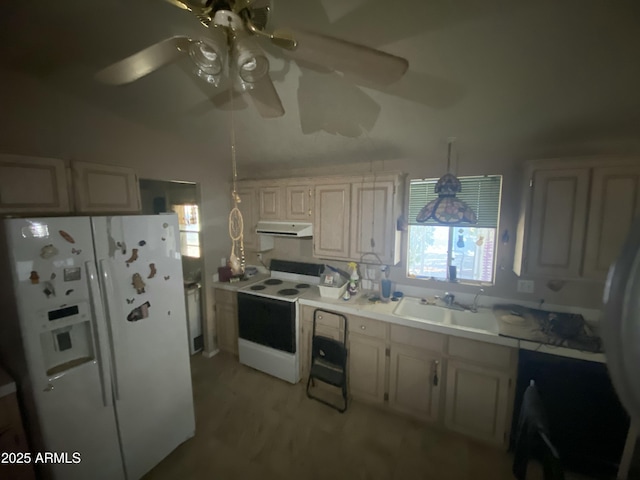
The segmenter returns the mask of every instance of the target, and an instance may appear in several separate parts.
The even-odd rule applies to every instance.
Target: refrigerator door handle
[[[96,340],[102,390],[103,404],[106,408],[111,405],[111,395],[109,378],[108,361],[106,357],[106,352],[107,348],[105,344],[106,334],[103,330],[105,323],[105,318],[103,305],[99,287],[98,277],[95,265],[93,261],[86,261],[85,265],[89,286],[94,324],[93,326],[96,333]]]
[[[111,318],[112,309],[111,309],[109,304],[113,299],[115,294],[107,260],[99,260],[100,268],[106,291],[106,322],[109,328],[109,333],[110,339],[109,343],[111,351],[112,365],[113,390],[116,401],[120,401],[120,390],[115,361],[115,349],[113,344],[114,334]]]

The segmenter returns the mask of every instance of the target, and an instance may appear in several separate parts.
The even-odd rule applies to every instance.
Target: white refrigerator
[[[57,479],[139,479],[180,444],[194,435],[195,427],[178,226],[176,215],[4,219],[0,233],[2,248],[0,265],[2,309],[5,314],[0,320],[0,359],[17,376],[27,412],[27,423],[33,433],[33,453],[53,452],[64,455],[44,466],[46,473]]]

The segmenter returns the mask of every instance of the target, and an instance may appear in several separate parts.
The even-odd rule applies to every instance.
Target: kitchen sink
[[[487,311],[481,310],[475,313],[468,311],[454,309],[422,303],[420,298],[412,297],[403,297],[392,313],[395,315],[416,320],[475,329],[498,334],[498,323],[492,311]]]
[[[421,321],[425,321],[437,323],[446,323],[448,316],[448,310],[444,308],[432,305],[429,305],[422,303],[420,298],[412,297],[403,297],[393,312],[393,314],[399,316]]]
[[[477,329],[497,334],[498,332],[498,323],[492,311],[488,311],[486,312],[481,310],[477,312],[450,310],[450,322],[444,322],[463,327]]]

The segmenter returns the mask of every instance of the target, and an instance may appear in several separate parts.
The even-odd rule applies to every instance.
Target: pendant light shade
[[[420,211],[416,218],[416,222],[423,223],[432,220],[440,224],[447,225],[453,225],[463,223],[468,223],[473,224],[477,223],[477,217],[474,211],[462,200],[456,197],[456,194],[460,192],[462,188],[460,181],[456,176],[449,172],[450,166],[451,145],[453,141],[449,141],[448,150],[447,173],[440,178],[436,184],[435,191],[439,196],[425,205]]]

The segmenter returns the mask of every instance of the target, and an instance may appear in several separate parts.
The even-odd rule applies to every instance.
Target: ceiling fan
[[[194,74],[208,84],[218,87],[228,84],[249,95],[261,116],[266,118],[282,116],[285,112],[269,75],[269,61],[255,39],[259,38],[281,48],[285,55],[306,65],[310,65],[339,72],[364,84],[382,87],[399,80],[408,69],[408,60],[366,46],[308,31],[278,29],[271,31],[265,29],[270,14],[270,0],[201,0],[164,0],[179,8],[191,12],[208,30],[199,39],[180,35],[165,39],[107,67],[97,73],[96,78],[105,84],[120,85],[130,83],[185,57],[189,57],[194,66]]]

